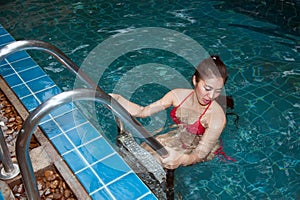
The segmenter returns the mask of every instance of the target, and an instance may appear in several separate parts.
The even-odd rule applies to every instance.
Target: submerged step
[[[119,153],[127,163],[143,181],[151,190],[155,194],[158,199],[166,199],[166,173],[162,167],[149,152],[142,148],[134,139],[130,133],[126,132],[119,135],[118,137]]]

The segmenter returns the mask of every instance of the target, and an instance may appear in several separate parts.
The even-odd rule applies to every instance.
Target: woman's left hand
[[[184,154],[184,153],[176,151],[174,149],[167,147],[164,148],[168,151],[169,154],[168,157],[164,158],[161,158],[160,160],[163,167],[169,169],[175,169],[179,167],[182,163],[182,158]]]

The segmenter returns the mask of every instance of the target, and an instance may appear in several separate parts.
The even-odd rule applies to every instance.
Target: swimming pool
[[[226,93],[233,96],[235,100],[235,111],[240,117],[238,129],[233,122],[234,117],[229,116],[227,126],[223,134],[224,148],[228,154],[237,159],[236,163],[225,163],[217,159],[210,162],[178,169],[176,173],[176,192],[180,192],[185,199],[300,199],[300,142],[299,133],[300,127],[299,104],[300,88],[299,23],[298,8],[287,3],[282,5],[281,16],[286,13],[293,13],[288,23],[284,20],[282,24],[272,18],[253,13],[266,13],[262,5],[245,7],[225,1],[205,1],[135,2],[131,1],[117,2],[91,1],[87,2],[55,1],[44,3],[14,1],[1,6],[0,22],[13,36],[16,40],[25,39],[37,39],[49,42],[58,47],[79,65],[84,64],[85,59],[96,46],[117,33],[126,33],[131,30],[147,27],[163,27],[187,35],[202,45],[207,52],[220,55],[228,66],[230,76],[226,88]],[[149,63],[158,63],[180,73],[188,81],[194,69],[182,58],[169,52],[149,48],[130,52],[119,57],[104,71],[98,83],[107,93],[115,90],[120,80],[137,66]],[[64,90],[72,89],[75,78],[51,58],[36,52],[30,52],[54,81]],[[168,89],[154,79],[153,83],[147,83],[138,88],[132,95],[132,100],[145,104],[156,100]],[[113,143],[115,136],[115,126],[112,122],[111,114],[100,107],[98,117],[99,125]],[[160,125],[166,123],[158,116],[152,120],[146,119],[142,121],[150,130],[158,124],[151,125],[157,120]],[[157,76],[165,81],[172,79],[173,75],[163,68]],[[136,74],[139,82],[146,74]],[[274,17],[272,9],[267,9],[270,17]],[[166,119],[168,125],[170,121]]]

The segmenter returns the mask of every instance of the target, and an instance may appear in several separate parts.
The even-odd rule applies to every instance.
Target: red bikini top
[[[184,103],[186,99],[192,95],[194,91],[193,91],[177,106],[172,109],[170,113],[170,116],[174,122],[174,123],[178,124],[182,124],[187,127],[188,132],[189,132],[193,134],[199,135],[203,135],[205,131],[205,126],[204,128],[200,122],[200,121],[202,117],[206,112],[210,106],[211,105],[211,101],[208,105],[204,111],[200,116],[199,118],[195,123],[191,124],[185,124],[178,119],[176,115],[176,112],[179,107]]]
[[[200,115],[199,120],[192,124],[185,124],[178,119],[176,115],[176,112],[179,107],[183,104],[185,100],[193,94],[193,92],[192,92],[177,106],[172,109],[170,113],[170,115],[175,124],[183,124],[191,134],[202,135],[203,135],[205,131],[205,126],[204,128],[200,122],[200,121],[202,117],[206,112],[210,106],[211,105],[211,101],[205,109],[203,113]],[[223,150],[222,141],[220,147],[213,153],[225,161],[226,160],[236,162],[236,160],[235,159],[228,156],[226,154]],[[220,157],[223,156],[224,158]]]

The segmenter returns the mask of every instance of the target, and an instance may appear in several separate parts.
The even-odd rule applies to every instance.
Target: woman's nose
[[[212,99],[213,101],[214,96],[214,92],[212,91],[210,91],[208,95],[211,101]]]

